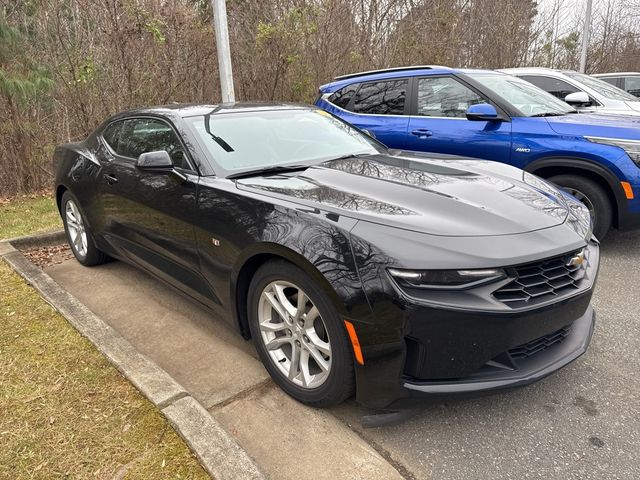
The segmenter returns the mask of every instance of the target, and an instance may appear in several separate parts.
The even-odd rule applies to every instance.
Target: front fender
[[[640,187],[640,170],[625,154],[618,162],[604,164],[583,158],[573,157],[550,157],[542,158],[532,162],[525,167],[526,171],[543,176],[545,176],[545,172],[553,172],[557,169],[569,170],[574,173],[584,172],[602,179],[607,185],[615,200],[618,214],[620,229],[627,223],[628,210],[638,208],[633,205],[639,200],[628,200],[620,182],[625,181],[630,183],[634,189]]]

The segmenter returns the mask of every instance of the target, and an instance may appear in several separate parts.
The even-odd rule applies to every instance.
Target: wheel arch
[[[62,198],[64,194],[68,189],[66,186],[61,184],[57,186],[55,195],[56,203],[58,210],[62,216]]]
[[[532,173],[544,178],[549,178],[554,176],[563,174],[580,175],[594,181],[604,188],[612,204],[616,207],[613,212],[613,225],[618,229],[620,221],[620,213],[624,207],[626,199],[620,185],[620,181],[618,177],[607,168],[591,161],[579,158],[544,158],[531,163],[524,168],[527,172]]]
[[[230,296],[232,303],[232,310],[236,323],[242,336],[246,339],[251,338],[248,321],[248,315],[246,301],[251,281],[257,270],[265,263],[272,260],[285,260],[297,266],[311,277],[329,296],[335,305],[339,306],[343,304],[336,291],[324,275],[303,255],[284,245],[272,243],[260,243],[254,245],[242,255],[233,268],[231,273]]]

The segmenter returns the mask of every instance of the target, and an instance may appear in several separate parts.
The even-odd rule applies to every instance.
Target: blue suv
[[[581,114],[567,104],[522,79],[498,72],[429,66],[421,66],[374,71],[341,76],[321,87],[316,105],[370,133],[390,148],[467,156],[507,163],[548,179],[574,195],[588,207],[593,218],[595,235],[601,239],[613,225],[622,230],[640,227],[640,117]]]

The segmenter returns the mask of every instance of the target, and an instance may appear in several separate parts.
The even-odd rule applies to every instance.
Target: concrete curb
[[[104,356],[150,401],[159,409],[189,446],[207,472],[218,480],[227,479],[241,479],[260,480],[265,478],[255,463],[246,452],[206,410],[202,405],[188,394],[186,390],[165,371],[138,351],[115,330],[104,322],[53,280],[49,275],[33,264],[16,248],[33,248],[64,240],[64,231],[0,241],[0,257],[29,284],[38,291],[42,298],[67,319],[79,333],[89,339]]]
[[[62,243],[66,242],[66,238],[64,229],[55,231],[32,235],[28,236],[18,237],[0,242],[1,243],[8,243],[18,249],[25,249],[34,248]]]

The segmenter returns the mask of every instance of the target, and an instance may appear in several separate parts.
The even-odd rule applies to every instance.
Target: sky
[[[556,7],[558,10],[558,16],[556,19],[556,24],[557,30],[556,37],[560,37],[568,33],[574,28],[579,18],[583,18],[586,11],[586,0],[538,0],[539,10],[543,15],[551,15]],[[597,4],[599,0],[594,0],[594,8],[597,8],[595,4]]]
[[[587,0],[538,0],[539,10],[542,14],[551,14],[558,5],[557,32],[556,37],[561,37],[565,35],[575,28],[577,24],[581,24],[586,12]],[[607,6],[611,3],[616,2],[616,0],[593,0],[592,11],[592,18],[600,13],[605,11]]]

